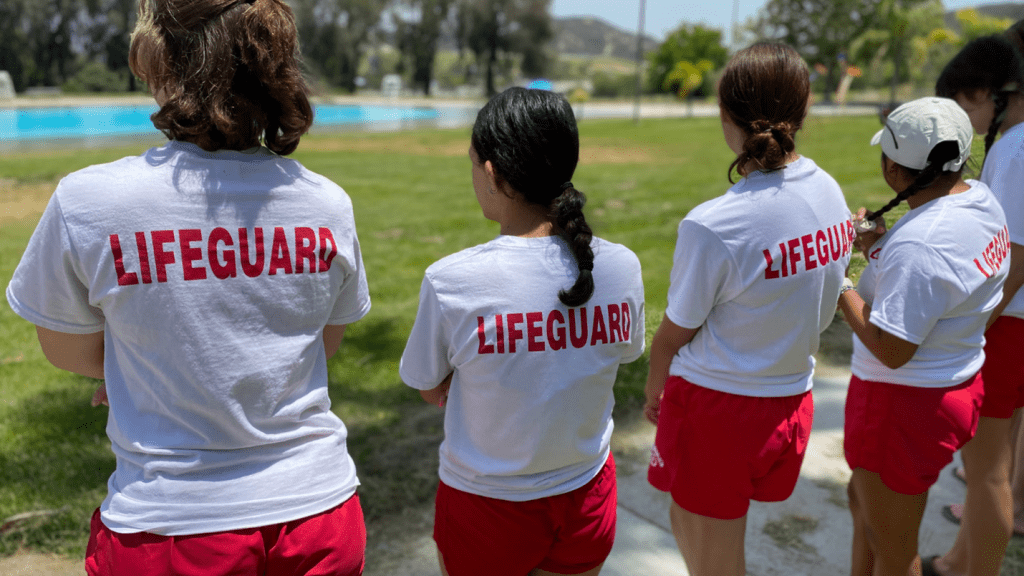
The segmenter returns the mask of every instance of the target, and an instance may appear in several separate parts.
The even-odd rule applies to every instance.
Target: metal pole
[[[730,44],[731,48],[734,52],[739,50],[739,46],[737,40],[739,24],[738,25],[739,4],[739,0],[734,0],[733,5],[732,22]]]
[[[645,12],[646,0],[640,0],[636,56],[636,85],[634,109],[634,123],[639,124],[641,113],[640,109],[641,105],[642,77],[643,47],[643,41],[645,22]]]

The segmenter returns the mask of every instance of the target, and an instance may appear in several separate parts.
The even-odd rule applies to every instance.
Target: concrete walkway
[[[814,427],[800,479],[791,498],[784,502],[772,504],[751,503],[746,534],[747,570],[749,575],[828,576],[849,573],[852,526],[847,506],[846,485],[850,476],[842,448],[843,413],[849,373],[843,370],[831,370],[816,376],[814,389],[815,411]],[[688,575],[672,537],[667,511],[669,500],[666,494],[658,493],[646,483],[646,467],[639,467],[632,473],[619,476],[619,521],[616,545],[603,571],[602,576],[621,576],[645,574]],[[964,499],[964,486],[946,469],[931,490],[920,537],[920,552],[924,556],[945,552],[955,538],[957,526],[941,517],[941,506]],[[646,436],[648,449],[653,443],[653,426]]]
[[[754,576],[832,576],[849,573],[852,525],[847,507],[846,486],[850,476],[842,448],[844,403],[849,376],[848,370],[821,369],[815,379],[815,421],[805,461],[794,494],[786,502],[771,504],[751,503],[746,534],[747,574]],[[616,543],[602,571],[602,576],[689,576],[671,532],[668,514],[669,496],[650,487],[646,479],[646,469],[655,428],[644,420],[630,423],[618,423],[613,443],[618,469],[618,521]],[[951,475],[947,467],[931,490],[920,537],[920,552],[924,556],[945,552],[955,539],[957,527],[941,517],[941,506],[964,499],[964,486]],[[437,576],[436,553],[429,533],[409,543],[404,560],[378,568],[366,576]]]

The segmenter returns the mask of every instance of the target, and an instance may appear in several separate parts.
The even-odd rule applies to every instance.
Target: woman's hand
[[[660,413],[661,404],[664,393],[665,382],[663,380],[660,385],[653,383],[649,381],[645,387],[645,394],[647,399],[643,410],[645,418],[653,424],[657,425]]]
[[[669,377],[669,372],[672,359],[681,348],[690,342],[698,331],[700,327],[692,329],[680,327],[672,322],[666,315],[663,319],[652,341],[650,355],[649,370],[645,388],[645,393],[647,400],[644,409],[644,416],[656,426],[660,413],[661,404],[666,383]]]
[[[101,384],[96,390],[91,400],[91,407],[97,407],[101,405],[109,406],[108,398],[106,389],[105,384]]]
[[[887,231],[884,218],[880,217],[872,221],[875,225],[874,229],[870,230],[862,230],[859,225],[865,219],[867,211],[866,208],[862,207],[858,210],[854,220],[856,235],[853,243],[855,248],[861,251],[866,258],[868,258],[870,249]]]
[[[421,397],[427,402],[442,407],[446,404],[447,399],[454,371],[446,376],[438,386],[432,389],[420,391]]]

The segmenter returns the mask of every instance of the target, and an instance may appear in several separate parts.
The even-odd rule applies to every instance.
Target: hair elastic
[[[563,193],[566,189],[574,188],[573,182],[569,181],[560,186],[560,189]]]

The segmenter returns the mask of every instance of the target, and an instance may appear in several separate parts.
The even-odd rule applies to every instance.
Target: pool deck
[[[0,110],[6,109],[132,105],[147,105],[153,102],[152,97],[143,94],[131,95],[72,95],[20,97],[9,100],[0,100]],[[456,109],[479,108],[485,100],[481,98],[453,99],[449,98],[411,97],[388,98],[377,94],[367,93],[356,95],[342,95],[320,96],[311,99],[316,103],[341,105],[418,106],[440,109]],[[703,117],[718,115],[718,106],[713,103],[702,102],[690,104],[663,100],[641,101],[640,114],[642,118]],[[600,100],[574,105],[575,110],[585,118],[628,118],[634,116],[635,110],[633,101],[619,100],[610,101]],[[811,115],[867,115],[878,113],[875,105],[852,104],[845,106],[821,104],[812,106]]]

